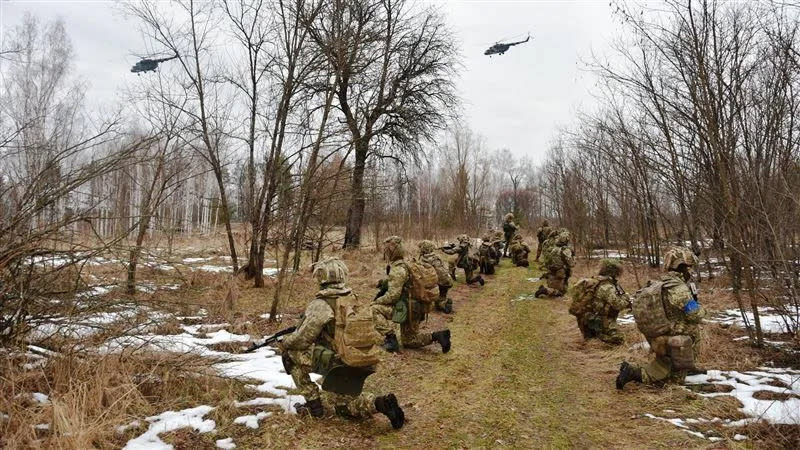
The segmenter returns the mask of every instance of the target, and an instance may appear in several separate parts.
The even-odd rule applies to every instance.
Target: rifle
[[[279,341],[281,337],[292,333],[296,330],[296,326],[293,326],[286,329],[280,331],[266,338],[259,340],[254,341],[251,345],[244,353],[250,353],[260,348],[268,346],[275,343]]]
[[[389,287],[388,280],[389,279],[383,279],[378,281],[376,287],[378,291],[375,296],[374,299],[375,300],[382,296],[387,292]]]

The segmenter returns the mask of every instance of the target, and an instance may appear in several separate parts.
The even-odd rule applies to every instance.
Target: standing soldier
[[[411,285],[410,272],[404,259],[405,253],[401,238],[397,236],[391,236],[384,241],[384,258],[390,262],[388,277],[383,283],[385,292],[373,300],[372,307],[376,330],[383,335],[385,340],[384,347],[388,352],[395,352],[399,350],[399,344],[395,334],[392,322],[400,324],[403,347],[410,348],[419,348],[429,345],[433,342],[438,342],[446,354],[450,348],[450,331],[446,329],[432,333],[419,333],[419,324],[425,317],[425,312],[420,309],[417,299],[410,298],[409,294]]]
[[[475,254],[471,247],[470,238],[465,234],[457,236],[458,244],[450,247],[443,248],[444,253],[457,256],[455,263],[450,268],[452,278],[456,280],[455,273],[455,267],[462,268],[465,273],[465,279],[467,284],[471,284],[477,281],[482,287],[485,283],[484,279],[479,275],[473,276],[474,271],[479,269],[479,259]]]
[[[655,358],[646,365],[641,366],[623,361],[616,382],[616,389],[622,389],[627,382],[634,381],[646,384],[655,384],[669,381],[682,383],[688,371],[697,371],[695,364],[701,322],[706,313],[698,301],[696,287],[690,281],[692,267],[697,264],[697,257],[686,247],[676,247],[669,250],[664,256],[664,269],[668,272],[658,280],[650,280],[647,286],[634,294],[633,311],[638,330],[646,337]]]
[[[544,242],[548,238],[550,233],[552,230],[547,220],[543,220],[542,225],[538,228],[537,233],[537,237],[538,243],[536,255],[536,261],[538,262],[543,249]]]
[[[529,247],[522,239],[521,235],[517,234],[513,238],[509,252],[514,265],[520,267],[528,267],[529,263],[528,259],[530,251]]]
[[[319,418],[325,415],[319,388],[309,377],[312,372],[325,374],[334,367],[344,365],[335,351],[335,333],[342,328],[337,327],[335,310],[337,302],[341,299],[353,300],[354,294],[346,285],[347,266],[339,258],[331,258],[318,262],[312,266],[314,276],[319,283],[320,290],[307,306],[301,323],[292,334],[287,335],[278,344],[286,370],[291,376],[300,393],[307,401],[303,404],[295,404],[296,412]],[[359,394],[340,394],[324,391],[324,395],[333,403],[338,414],[359,418],[368,418],[378,411],[388,418],[395,429],[401,428],[404,423],[404,413],[393,393],[381,396],[361,391],[359,386]],[[375,372],[372,367],[368,373]]]
[[[618,283],[618,278],[623,270],[619,261],[615,259],[603,259],[601,263],[599,274],[593,277],[581,279],[569,290],[573,300],[569,308],[569,313],[576,317],[578,326],[585,339],[597,338],[606,343],[614,345],[622,344],[624,339],[622,334],[615,324],[619,313],[629,307],[629,300],[624,291]]]
[[[571,274],[571,269],[574,265],[574,259],[573,252],[569,245],[569,233],[560,232],[554,240],[554,245],[546,249],[543,262],[549,273],[545,274],[547,286],[541,285],[534,295],[537,297],[559,297],[565,294],[568,284],[568,280]]]
[[[503,257],[507,257],[507,252],[510,246],[511,241],[517,230],[518,226],[514,222],[514,216],[511,212],[505,215],[503,224],[502,226],[505,239],[505,245],[503,255]]]
[[[435,303],[435,307],[438,311],[442,311],[446,314],[452,314],[452,300],[447,297],[448,290],[452,287],[452,280],[448,271],[445,267],[443,262],[436,252],[436,247],[432,241],[428,240],[424,240],[419,243],[420,259],[423,263],[431,265],[436,271],[438,279],[438,285],[439,295],[438,299]]]
[[[495,267],[499,262],[499,254],[493,244],[490,233],[486,233],[482,238],[482,241],[479,248],[478,253],[480,260],[480,273],[485,274],[494,274]]]

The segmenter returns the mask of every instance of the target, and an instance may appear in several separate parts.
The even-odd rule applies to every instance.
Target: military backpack
[[[581,317],[590,312],[591,312],[592,308],[593,299],[600,285],[601,281],[593,277],[581,279],[570,288],[570,296],[572,297],[572,301],[569,307],[568,311],[572,316]]]
[[[433,303],[438,297],[438,275],[435,268],[431,265],[415,259],[411,259],[407,264],[410,281],[409,298],[428,305]]]
[[[381,339],[375,329],[369,302],[360,301],[355,294],[340,297],[336,300],[335,311],[335,330],[333,344],[334,350],[344,364],[353,367],[366,367],[375,365],[379,362],[380,348],[376,343]]]
[[[632,310],[637,327],[642,334],[649,338],[667,335],[671,332],[673,325],[672,321],[668,318],[664,301],[664,290],[674,287],[679,285],[680,281],[674,280],[653,280],[645,287],[635,293],[632,300]]]

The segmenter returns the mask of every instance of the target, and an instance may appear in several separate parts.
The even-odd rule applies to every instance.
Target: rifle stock
[[[286,329],[280,331],[268,337],[261,340],[254,341],[252,345],[244,353],[250,353],[256,350],[270,345],[278,341],[281,337],[293,333],[296,329],[295,325]]]

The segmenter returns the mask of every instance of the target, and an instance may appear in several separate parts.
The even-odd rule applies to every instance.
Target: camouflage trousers
[[[479,276],[474,275],[475,268],[471,267],[467,268],[462,265],[458,265],[456,261],[449,261],[448,264],[449,271],[453,280],[456,280],[456,268],[463,268],[465,275],[465,281],[468,285],[476,282],[479,280]]]
[[[394,307],[390,305],[386,305],[374,303],[371,306],[372,315],[376,331],[383,336],[394,333],[395,329],[394,322],[391,321],[393,315]]]
[[[543,244],[542,242],[539,242],[537,246],[536,256],[535,259],[537,262],[539,261],[542,250]]]
[[[528,252],[515,252],[512,256],[512,261],[515,266],[520,267],[529,267]]]
[[[565,269],[561,268],[556,270],[549,270],[549,272],[546,276],[547,285],[545,288],[545,295],[549,297],[558,297],[562,296],[566,293],[567,285],[567,273]]]
[[[641,370],[642,380],[643,384],[661,384],[669,382],[674,383],[683,383],[687,374],[687,370],[679,370],[674,367],[667,342],[669,336],[661,336],[654,338],[648,338],[647,340],[655,356],[651,361],[642,366],[634,365],[634,367]],[[693,336],[693,345],[695,358],[697,354],[697,346],[698,340],[696,336]]]
[[[607,324],[603,326],[603,320],[599,317],[587,315],[581,318],[577,318],[578,324],[584,338],[587,339],[597,338],[603,342],[613,345],[621,345],[624,341],[624,337],[614,321],[607,320]]]
[[[313,349],[307,350],[289,350],[287,353],[293,364],[290,373],[296,387],[297,392],[304,397],[306,402],[319,400],[328,405],[339,415],[357,418],[367,418],[376,412],[374,403],[375,395],[364,391],[358,395],[346,395],[323,391],[319,389],[318,385],[311,380],[310,375],[313,371]]]
[[[439,285],[438,288],[439,292],[439,296],[435,302],[435,308],[442,311],[449,302],[452,307],[452,301],[447,298],[447,294],[451,286]]]
[[[429,345],[433,342],[431,333],[419,333],[419,329],[420,321],[409,319],[401,324],[401,342],[405,348],[420,348]]]

